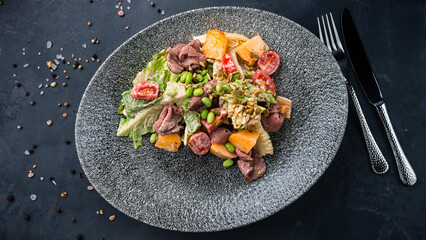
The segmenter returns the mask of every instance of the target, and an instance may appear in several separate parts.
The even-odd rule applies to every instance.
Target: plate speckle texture
[[[77,151],[82,167],[93,186],[112,205],[129,216],[151,225],[167,229],[196,232],[217,231],[234,228],[260,220],[282,209],[298,198],[312,186],[326,169],[336,154],[345,130],[348,106],[346,89],[338,66],[331,54],[315,36],[297,24],[281,16],[268,12],[254,9],[235,7],[216,7],[189,11],[163,20],[139,32],[113,52],[94,75],[85,92],[78,112],[75,129]],[[210,29],[219,29],[223,31],[241,33],[249,37],[260,34],[272,50],[276,51],[282,60],[281,66],[274,76],[278,94],[293,99],[292,119],[286,121],[280,131],[271,135],[275,154],[266,158],[267,172],[261,179],[248,184],[235,164],[231,169],[224,169],[220,159],[209,154],[201,157],[192,153],[189,147],[182,147],[178,153],[171,153],[155,148],[148,140],[149,136],[144,137],[142,146],[136,151],[130,139],[116,137],[116,131],[120,118],[117,114],[121,93],[131,87],[131,82],[138,72],[143,69],[153,55],[163,49],[180,42],[186,43],[193,36],[206,33]]]

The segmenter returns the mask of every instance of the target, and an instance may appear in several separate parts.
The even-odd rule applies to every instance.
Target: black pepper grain
[[[29,96],[30,93],[27,91],[26,93],[25,91],[25,96]]]
[[[75,170],[71,170],[70,172],[71,174],[75,174],[77,172]]]
[[[100,240],[106,240],[104,238],[100,238]]]
[[[30,149],[27,151],[31,154],[34,152],[32,151],[34,150]]]
[[[79,177],[82,178],[84,177],[83,173],[79,173]]]
[[[64,58],[62,61],[63,64],[66,64],[66,62]]]
[[[57,208],[56,211],[57,213],[61,213],[62,212],[61,208]]]
[[[51,74],[52,78],[56,78],[58,76],[54,73]]]
[[[24,219],[28,221],[29,219],[30,221],[30,215],[26,215],[25,214]]]
[[[92,58],[96,59],[97,57],[97,55],[96,54],[92,54]]]
[[[77,61],[75,61],[74,65],[77,66],[79,66],[81,64]]]
[[[69,107],[69,102],[64,102],[64,106],[67,107]]]
[[[55,179],[51,176],[49,178],[49,180],[53,181],[51,180]]]
[[[35,102],[31,100],[30,103],[32,105],[36,104],[35,103]]]
[[[14,196],[12,195],[8,195],[7,197],[7,201],[13,202],[12,201],[14,200]]]
[[[157,13],[161,13],[161,9],[158,8],[157,11]]]
[[[93,3],[93,0],[89,0],[89,3]]]
[[[23,85],[19,82],[17,82],[14,84],[18,87],[21,87]]]
[[[69,140],[65,140],[66,145],[67,144],[70,144],[72,142]]]
[[[76,219],[75,218],[71,218],[71,222],[75,223],[76,221]]]
[[[12,64],[13,68],[17,68],[17,64]]]
[[[151,7],[155,7],[155,3],[151,1],[150,4]]]
[[[33,144],[32,146],[31,144],[31,146],[34,150],[37,146]]]
[[[79,234],[78,233],[77,238],[78,240],[82,240],[83,239],[83,235]]]

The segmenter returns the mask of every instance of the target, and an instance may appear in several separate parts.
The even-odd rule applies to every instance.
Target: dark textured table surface
[[[189,1],[157,0],[155,8],[151,8],[148,1],[124,1],[122,5],[125,17],[117,16],[116,1],[96,0],[64,1],[42,0],[3,0],[0,9],[0,131],[0,239],[76,239],[79,233],[86,239],[230,239],[426,239],[426,201],[425,184],[426,164],[425,157],[426,127],[426,71],[425,61],[426,1],[326,1],[223,1]],[[317,35],[316,17],[330,11],[337,17],[344,6],[351,10],[371,63],[382,89],[393,124],[402,146],[418,177],[416,185],[409,187],[401,185],[391,150],[374,108],[369,105],[357,86],[361,102],[373,133],[390,165],[389,173],[379,176],[372,172],[357,117],[351,102],[346,132],[339,151],[329,168],[316,184],[298,200],[285,209],[259,222],[229,231],[210,233],[183,233],[159,229],[131,219],[112,207],[95,191],[86,190],[90,184],[84,175],[80,178],[81,168],[75,151],[74,138],[75,112],[85,88],[100,64],[91,60],[93,52],[102,61],[127,38],[158,20],[189,9],[224,5],[245,6],[267,10],[291,19]],[[71,65],[60,65],[55,73],[59,76],[56,87],[44,87],[54,81],[45,63],[52,59],[61,54],[70,62],[72,54],[82,59],[83,70],[72,69]],[[48,40],[54,44],[50,49],[45,48]],[[61,192],[69,192],[68,198],[60,197]],[[91,40],[96,37],[100,44],[92,44]],[[14,195],[14,201],[7,201],[8,195]],[[35,174],[33,178],[28,177],[29,169]],[[117,216],[113,222],[108,219],[111,215]],[[165,14],[157,13],[157,8],[164,10]],[[24,151],[31,149],[32,153],[27,156]],[[38,198],[34,201],[29,197],[33,194]],[[47,120],[52,120],[52,125],[47,127]],[[104,215],[96,214],[102,208]],[[70,102],[66,108],[63,102]],[[55,211],[61,207],[61,214]]]

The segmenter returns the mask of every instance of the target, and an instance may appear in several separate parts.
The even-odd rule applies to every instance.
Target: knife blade
[[[396,160],[398,171],[401,179],[403,183],[410,186],[415,184],[417,177],[408,160],[398,140],[390,120],[384,100],[375,76],[372,70],[360,38],[349,10],[343,9],[341,13],[341,23],[345,48],[349,61],[362,88],[365,95],[371,104],[376,107],[376,109],[381,119]]]

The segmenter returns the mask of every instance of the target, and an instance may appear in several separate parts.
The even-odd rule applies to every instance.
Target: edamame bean
[[[190,88],[187,88],[186,92],[186,96],[189,97],[191,97],[193,93],[194,89],[193,87],[188,87]]]
[[[204,91],[202,88],[196,88],[198,89],[194,89],[193,94],[195,96],[199,96],[203,95]]]
[[[210,99],[208,97],[204,97],[201,99],[203,104],[207,107],[211,107],[212,103]]]
[[[225,146],[229,152],[233,153],[235,150],[235,148],[233,144],[229,142],[228,141],[225,145]]]
[[[207,121],[209,124],[213,123],[215,118],[215,114],[213,112],[209,112],[207,116]]]
[[[201,74],[197,74],[197,78],[196,76],[197,80],[197,82],[201,82],[205,79],[204,78]]]
[[[203,70],[201,73],[202,76],[205,76],[206,75],[208,71],[207,70]]]
[[[225,91],[228,95],[229,94],[232,92],[232,88],[228,85],[226,85],[228,84],[224,85]]]
[[[201,117],[202,119],[206,119],[208,115],[208,113],[209,113],[207,109],[203,109],[201,112]]]
[[[223,166],[226,168],[227,168],[231,167],[234,163],[232,159],[227,159],[223,162]]]
[[[186,74],[184,75],[183,75],[180,77],[179,82],[184,83],[185,83],[186,78]]]
[[[174,89],[167,89],[165,93],[166,94],[170,96],[175,96],[176,94],[176,90]]]
[[[151,143],[155,143],[157,139],[158,135],[156,132],[154,133],[150,136],[150,141]]]
[[[188,84],[192,83],[193,77],[191,73],[187,73],[186,77],[185,82]]]

